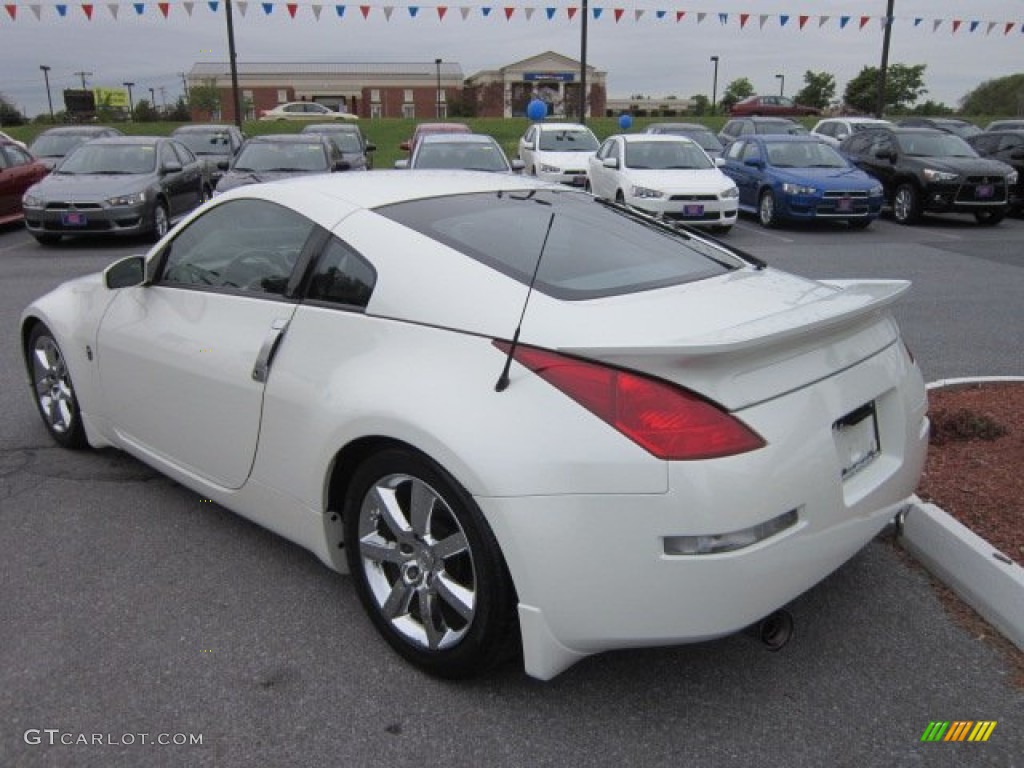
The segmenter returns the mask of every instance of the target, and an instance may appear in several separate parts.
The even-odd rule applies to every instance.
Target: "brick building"
[[[483,117],[524,116],[530,99],[539,98],[549,103],[549,115],[571,117],[578,113],[580,62],[550,51],[498,69],[480,72],[465,80],[458,62],[366,63],[239,63],[237,68],[243,119],[254,119],[279,104],[296,101],[312,101],[365,118],[410,118],[424,120],[474,114]],[[214,86],[220,103],[210,110],[193,109],[192,120],[234,122],[230,71],[227,63],[203,62],[194,65],[188,75],[189,88]],[[604,115],[606,73],[587,66],[588,115]]]

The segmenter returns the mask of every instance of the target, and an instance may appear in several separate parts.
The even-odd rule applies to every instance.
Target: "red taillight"
[[[690,460],[723,457],[758,449],[765,445],[764,440],[740,421],[716,406],[674,385],[641,375],[531,347],[517,346],[514,355],[515,360],[567,395],[658,458],[669,460]],[[495,341],[495,346],[508,354],[509,342]]]

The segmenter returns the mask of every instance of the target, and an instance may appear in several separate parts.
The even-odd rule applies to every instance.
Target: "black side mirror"
[[[115,262],[104,271],[104,282],[107,288],[112,290],[144,284],[146,278],[145,269],[145,258],[140,255],[127,257]]]
[[[875,152],[875,158],[883,160],[887,160],[893,163],[897,158],[895,151],[888,149],[880,149]]]
[[[373,152],[377,149],[376,145],[371,142],[367,142],[365,146],[365,151],[368,152]]]
[[[216,166],[219,170],[225,171],[229,169],[230,161],[225,159],[226,160],[221,160],[217,161]]]
[[[346,171],[351,169],[351,163],[347,160],[337,160],[334,165],[334,171]]]
[[[161,170],[165,174],[181,172],[183,168],[179,162],[175,161],[168,161],[162,165]]]

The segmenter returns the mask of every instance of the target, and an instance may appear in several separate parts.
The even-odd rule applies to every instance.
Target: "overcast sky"
[[[864,65],[879,66],[881,51],[881,20],[886,10],[886,0],[589,0],[591,9],[603,8],[601,18],[589,20],[588,63],[607,73],[609,97],[711,94],[712,55],[719,55],[718,96],[733,79],[748,77],[759,93],[777,93],[780,83],[775,74],[784,74],[787,96],[801,89],[806,70],[831,72],[837,79],[837,96]],[[581,0],[429,0],[354,0],[340,21],[331,0],[300,0],[295,18],[290,18],[284,2],[277,2],[271,16],[264,13],[261,2],[250,2],[243,17],[235,3],[235,36],[239,62],[431,62],[438,57],[459,63],[465,75],[503,66],[548,50],[580,58],[580,15],[569,21],[565,8],[581,5]],[[182,93],[182,76],[198,61],[228,61],[223,1],[215,14],[204,0],[196,1],[190,18],[179,0],[171,0],[168,18],[149,0],[141,17],[130,0],[96,0],[91,21],[86,18],[80,0],[67,2],[67,17],[59,18],[54,0],[43,1],[39,21],[30,8],[41,0],[3,0],[18,5],[16,21],[0,8],[0,93],[31,116],[48,110],[41,65],[48,65],[57,110],[62,89],[82,86],[77,72],[86,71],[89,88],[135,82],[134,99],[147,98],[151,87],[170,104]],[[1024,72],[1024,0],[896,0],[890,63],[926,64],[927,97],[954,106],[964,94],[986,80]],[[368,20],[358,10],[362,3],[372,6]],[[752,14],[743,30],[739,25],[740,13]],[[319,21],[313,16],[313,3],[323,5]],[[547,7],[559,8],[554,20],[547,19]],[[799,15],[811,16],[802,30],[798,28]],[[443,21],[438,19],[437,7],[449,7]],[[958,18],[963,23],[955,35],[950,22]],[[792,16],[784,28],[779,24],[782,13]],[[410,17],[408,7],[419,5],[417,17]],[[718,13],[729,13],[728,24],[721,24]],[[841,30],[839,16],[853,17]],[[624,10],[618,24],[614,19],[615,8]],[[385,18],[384,7],[394,8],[390,21]],[[459,8],[473,8],[464,21]],[[1008,22],[1016,24],[1008,36],[1003,32]],[[507,21],[504,7],[517,9]],[[861,30],[861,16],[873,17]],[[478,9],[494,7],[488,18]],[[118,5],[116,20],[108,8]],[[708,13],[698,25],[697,13]],[[524,10],[535,9],[528,21]],[[677,23],[677,11],[687,11]]]

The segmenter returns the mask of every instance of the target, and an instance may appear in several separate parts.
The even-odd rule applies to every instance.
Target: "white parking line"
[[[12,244],[0,247],[0,253],[4,252],[18,249],[23,247],[29,242],[30,238],[26,236],[22,239],[16,240]]]
[[[753,226],[739,221],[733,226],[752,232],[756,232],[761,235],[787,243],[794,243],[795,240],[783,236],[777,233],[759,226]]]

